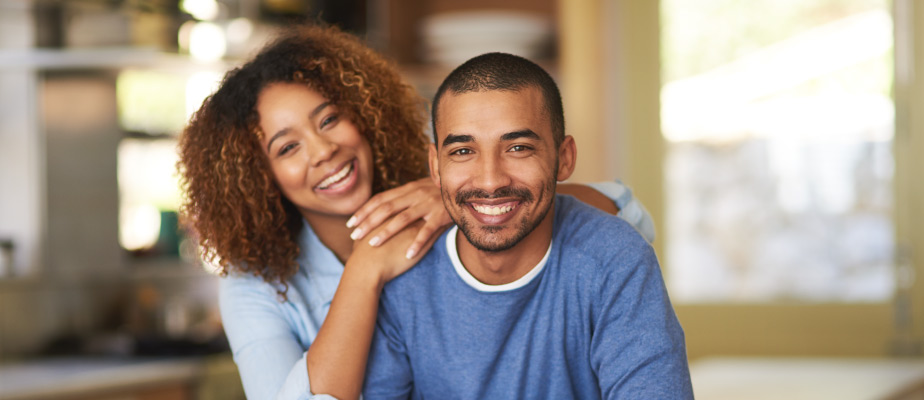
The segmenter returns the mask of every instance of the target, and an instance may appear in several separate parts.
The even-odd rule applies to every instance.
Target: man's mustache
[[[517,198],[524,202],[529,202],[533,201],[533,194],[527,188],[507,186],[497,189],[492,194],[482,189],[468,189],[459,191],[455,197],[456,204],[462,205],[472,200],[477,199]]]

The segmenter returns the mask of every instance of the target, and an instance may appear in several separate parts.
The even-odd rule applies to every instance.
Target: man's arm
[[[644,398],[671,399],[693,399],[683,332],[670,303],[656,258],[650,246],[635,246],[616,255],[621,260],[614,260],[596,292],[594,330],[591,342],[591,362],[599,380],[601,392],[606,399]]]

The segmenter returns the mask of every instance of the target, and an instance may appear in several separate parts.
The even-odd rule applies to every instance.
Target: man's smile
[[[534,196],[528,189],[515,187],[503,187],[492,193],[478,189],[461,190],[456,196],[456,203],[462,207],[471,211],[474,218],[483,225],[499,225],[504,224],[514,217],[522,206],[533,201]]]
[[[470,203],[474,210],[482,214],[496,216],[508,213],[514,209],[518,202],[513,202],[509,203],[506,203],[502,205],[487,205],[475,203]]]

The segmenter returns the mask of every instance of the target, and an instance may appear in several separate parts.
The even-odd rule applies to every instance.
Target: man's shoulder
[[[431,281],[436,273],[441,273],[440,265],[448,265],[449,261],[446,248],[446,240],[449,229],[447,229],[437,239],[432,246],[427,252],[413,267],[386,284],[385,290],[397,290],[394,288],[417,285],[422,281],[425,283]]]
[[[601,279],[605,276],[624,276],[637,273],[639,268],[646,270],[659,268],[653,248],[630,224],[618,217],[605,213],[583,203],[570,196],[559,196],[556,208],[554,243],[558,248],[558,261],[567,264],[572,272]]]
[[[558,239],[564,240],[564,244],[581,248],[607,248],[615,250],[612,245],[617,243],[623,246],[640,247],[650,247],[645,239],[636,230],[632,225],[617,216],[606,213],[584,203],[569,195],[557,195],[555,223],[555,233]]]

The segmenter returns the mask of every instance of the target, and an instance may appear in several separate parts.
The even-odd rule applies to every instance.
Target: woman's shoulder
[[[229,304],[246,299],[263,298],[277,298],[281,285],[268,282],[261,277],[257,275],[240,271],[233,271],[224,276],[219,278],[219,293],[221,304]]]

